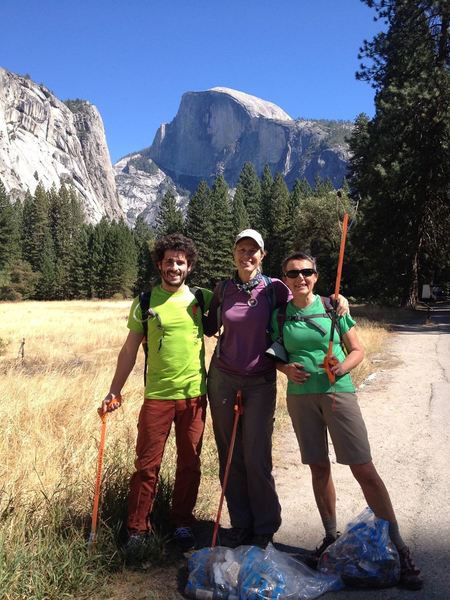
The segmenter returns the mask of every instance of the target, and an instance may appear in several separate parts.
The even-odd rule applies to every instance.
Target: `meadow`
[[[124,389],[124,406],[108,418],[103,483],[103,498],[97,543],[93,551],[87,548],[97,460],[100,423],[96,410],[109,388],[118,351],[125,338],[129,301],[49,302],[0,303],[0,420],[2,431],[0,442],[0,597],[6,600],[100,597],[123,575],[123,565],[117,546],[124,514],[128,478],[133,468],[136,422],[143,395],[143,353],[139,353],[137,364]],[[210,520],[214,518],[220,491],[215,447],[210,423],[208,419],[202,455],[202,480],[196,514],[199,519]],[[388,333],[386,326],[371,320],[358,319],[359,333],[366,349],[366,359],[354,372],[355,383],[360,384],[382,358],[381,349]],[[155,509],[158,521],[165,523],[175,462],[174,439],[169,438],[162,469],[160,489]],[[168,529],[163,526],[156,537],[151,557],[156,564],[164,565],[170,558],[167,552]],[[279,377],[277,431],[289,425],[284,404],[285,380]],[[208,361],[214,346],[214,340],[206,340]]]

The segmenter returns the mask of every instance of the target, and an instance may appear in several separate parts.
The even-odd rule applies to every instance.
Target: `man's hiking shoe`
[[[187,551],[193,549],[195,546],[196,541],[191,528],[189,527],[177,527],[174,532],[173,537],[182,551]]]
[[[267,545],[273,541],[273,534],[255,534],[250,540],[249,544],[265,549]]]
[[[250,544],[253,537],[252,533],[249,529],[245,528],[232,527],[232,528],[226,530],[222,530],[219,537],[219,541],[221,546],[225,546],[231,548],[235,548],[239,546],[244,545]]]
[[[321,544],[304,559],[304,561],[309,567],[316,570],[321,556],[326,549],[337,540],[340,535],[339,531],[335,537],[329,534],[324,537]]]
[[[422,588],[423,584],[423,578],[420,570],[415,564],[411,556],[410,550],[406,545],[402,550],[398,550],[400,561],[400,580],[399,585],[410,590],[418,590]]]
[[[139,566],[145,560],[150,538],[150,533],[137,533],[139,532],[129,534],[128,539],[121,548],[124,558],[126,566]]]

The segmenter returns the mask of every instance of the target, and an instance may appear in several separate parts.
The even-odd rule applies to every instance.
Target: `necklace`
[[[241,281],[236,272],[236,275],[233,281],[240,292],[241,291],[247,293],[249,297],[246,304],[250,307],[254,307],[258,305],[258,300],[252,297],[252,292],[258,285],[262,279],[261,273],[259,273],[253,278],[249,281],[245,283]]]

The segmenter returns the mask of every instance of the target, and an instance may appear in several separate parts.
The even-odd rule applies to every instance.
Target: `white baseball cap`
[[[241,240],[245,238],[249,238],[255,241],[264,253],[264,242],[262,237],[260,233],[253,229],[245,229],[238,234],[235,240],[235,245]]]

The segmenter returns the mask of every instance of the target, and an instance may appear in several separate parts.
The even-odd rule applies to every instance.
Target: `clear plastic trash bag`
[[[221,547],[203,549],[193,554],[188,561],[189,578],[185,590],[186,595],[197,600],[205,599],[230,600],[313,600],[328,591],[342,589],[343,585],[339,576],[322,574],[315,571],[269,544],[266,550],[253,546],[241,546],[233,550]]]
[[[376,517],[370,508],[366,508],[357,518],[348,524],[343,534],[330,546],[324,551],[319,560],[318,569],[321,573],[332,575],[340,575],[345,584],[352,587],[367,588],[379,588],[395,586],[399,581],[400,575],[400,566],[398,552],[389,537],[389,525],[388,521]]]

